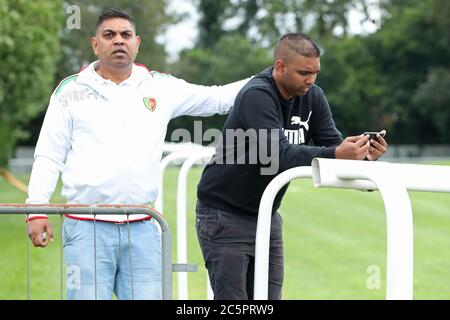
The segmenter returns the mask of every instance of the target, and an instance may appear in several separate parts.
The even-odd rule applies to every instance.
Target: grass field
[[[314,189],[310,180],[299,180],[291,183],[280,210],[283,218],[283,231],[285,250],[285,278],[283,292],[283,299],[385,299],[386,263],[386,225],[384,209],[379,193],[332,189]],[[414,299],[450,299],[450,203],[450,195],[445,193],[425,193],[411,192],[410,196],[414,215]],[[26,240],[24,216],[8,215],[0,217],[0,299],[26,299]],[[57,233],[54,243],[44,249],[30,247],[31,265],[31,299],[60,299],[60,238]],[[195,192],[201,169],[194,169],[189,176],[188,199],[188,262],[198,264],[199,272],[189,274],[189,299],[206,299],[205,270],[194,227]],[[176,244],[176,234],[175,209],[177,169],[171,167],[165,177],[165,216],[169,223]],[[25,196],[0,180],[0,203],[23,203]],[[380,288],[368,288],[367,281],[373,278],[372,267],[381,272]],[[55,230],[59,230],[60,217],[51,217]],[[64,202],[57,191],[52,203]],[[177,292],[176,280],[178,275],[174,273],[174,297]],[[25,183],[28,176],[19,176]],[[173,255],[175,260],[177,254],[174,247]]]

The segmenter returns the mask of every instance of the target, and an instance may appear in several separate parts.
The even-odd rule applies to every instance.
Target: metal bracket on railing
[[[197,272],[198,270],[198,266],[197,264],[181,263],[176,263],[172,264],[172,272]]]

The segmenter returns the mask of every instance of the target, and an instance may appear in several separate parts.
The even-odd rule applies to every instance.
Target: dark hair
[[[135,22],[133,17],[129,14],[118,8],[111,8],[104,10],[100,15],[97,20],[96,27],[96,31],[98,28],[104,21],[115,18],[120,18],[128,20],[132,25],[136,28]]]
[[[281,59],[283,60],[288,59],[294,54],[299,54],[306,57],[320,57],[321,52],[317,44],[307,35],[303,33],[300,32],[296,33],[289,33],[282,36],[279,41],[275,49],[274,54],[275,59]]]

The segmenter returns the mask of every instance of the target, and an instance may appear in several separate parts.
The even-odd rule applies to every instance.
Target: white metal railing
[[[187,190],[188,174],[191,168],[200,160],[204,161],[205,165],[214,153],[214,150],[208,150],[208,149],[201,152],[188,158],[183,164],[179,173],[177,191],[177,259],[178,263],[186,263],[187,259]],[[182,300],[188,299],[188,273],[178,273],[178,298]],[[206,283],[209,283],[208,279]]]
[[[165,157],[161,161],[159,171],[160,171],[160,175],[158,189],[158,195],[155,201],[155,209],[160,212],[163,212],[163,205],[164,179],[164,175],[165,171],[170,164],[177,162],[183,162],[188,158],[196,155],[200,153],[201,154],[205,152],[214,152],[214,148],[207,147],[199,148],[197,147],[192,149],[184,149],[174,151],[170,153]]]
[[[285,171],[275,177],[266,188],[262,196],[260,203],[258,215],[255,243],[254,292],[254,300],[267,300],[268,295],[269,254],[270,242],[270,236],[271,220],[273,204],[275,198],[280,189],[290,181],[299,178],[312,178],[312,172],[311,167],[297,167]]]
[[[163,209],[164,175],[166,168],[173,162],[187,159],[188,157],[192,155],[192,151],[188,150],[183,150],[177,151],[171,153],[162,159],[159,170],[160,172],[159,178],[158,193],[157,199],[155,201],[155,209],[160,212],[164,212]]]
[[[177,192],[177,262],[182,263],[187,260],[187,195],[187,179],[190,169],[199,162],[204,165],[214,153],[215,149],[210,147],[202,147],[197,145],[193,147],[187,144],[186,149],[180,149],[166,150],[170,153],[162,159],[160,166],[160,179],[158,191],[158,197],[155,202],[155,209],[160,212],[163,212],[163,195],[164,175],[165,171],[170,164],[177,162],[183,163],[179,173]],[[188,278],[187,273],[183,272],[178,273],[178,299],[184,300],[188,299]],[[209,280],[207,277],[207,287],[208,297],[211,298],[211,292],[209,284]]]
[[[290,181],[297,178],[313,178],[313,182],[316,187],[323,187],[379,190],[385,206],[387,226],[387,274],[386,299],[413,299],[413,225],[411,205],[407,190],[417,191],[450,192],[450,166],[439,166],[404,164],[394,164],[380,161],[374,162],[315,158],[312,163],[312,167],[298,167],[287,170],[273,179],[264,192],[259,207],[255,249],[254,299],[267,299],[268,291],[268,269],[271,216],[274,198],[280,189]]]
[[[373,170],[380,170],[379,175],[386,175],[389,173],[382,170],[388,170],[392,175],[392,179],[397,179],[404,185],[407,190],[412,191],[437,192],[450,192],[450,166],[429,165],[415,164],[401,164],[378,161],[361,161],[317,158],[313,160],[312,164],[314,183],[317,187],[330,187],[360,189],[376,189],[374,182],[364,178],[352,177],[352,173]]]

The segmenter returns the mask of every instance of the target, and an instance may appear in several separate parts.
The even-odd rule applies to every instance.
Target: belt
[[[67,218],[84,221],[89,221],[94,222],[92,221],[103,222],[110,222],[116,224],[127,224],[129,221],[130,223],[144,221],[153,219],[152,218],[152,216],[148,216],[147,218],[139,219],[140,220],[126,221],[112,221],[97,219],[87,218],[89,219],[84,218],[80,218],[75,216],[70,216],[72,215],[65,214],[64,216]]]
[[[129,221],[122,221],[118,222],[110,221],[113,223],[117,225],[121,225],[129,223],[141,222],[145,221],[150,220],[153,218],[151,217],[148,218],[139,220]]]

